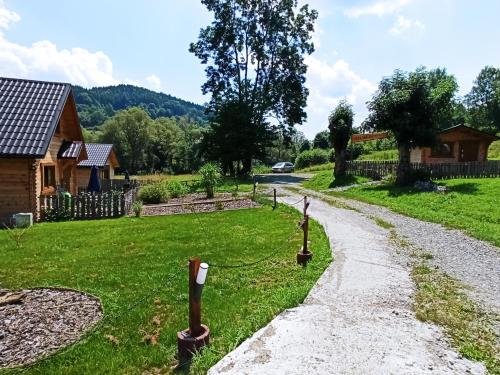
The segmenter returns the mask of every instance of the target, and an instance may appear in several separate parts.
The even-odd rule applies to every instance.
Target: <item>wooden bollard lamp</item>
[[[193,354],[199,351],[205,346],[209,344],[210,331],[208,327],[201,323],[201,296],[204,283],[206,279],[208,268],[208,264],[200,262],[198,258],[189,259],[189,328],[177,333],[178,351],[178,358],[181,363],[192,358]]]
[[[306,195],[304,198],[304,207],[303,212],[304,218],[299,224],[304,232],[303,239],[303,245],[301,250],[297,254],[297,264],[301,265],[305,265],[313,258],[313,254],[308,248],[308,221],[309,217],[307,214],[307,210],[309,206],[310,202],[309,203]]]

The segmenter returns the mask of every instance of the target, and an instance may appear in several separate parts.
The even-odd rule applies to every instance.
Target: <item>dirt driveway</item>
[[[302,305],[284,312],[225,357],[210,370],[209,374],[442,374],[484,374],[484,365],[464,359],[451,348],[439,327],[418,321],[411,307],[414,287],[409,274],[410,270],[401,260],[393,242],[389,241],[388,230],[379,227],[370,219],[356,211],[334,207],[313,197],[309,211],[310,215],[322,224],[329,237],[335,260],[322,276]],[[289,203],[297,201],[298,195],[290,194],[282,199]]]

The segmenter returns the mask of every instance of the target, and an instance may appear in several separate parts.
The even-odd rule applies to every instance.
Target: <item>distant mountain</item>
[[[121,85],[86,89],[79,86],[74,86],[73,91],[80,119],[81,125],[86,128],[94,128],[101,125],[106,119],[114,115],[116,112],[130,107],[137,106],[144,108],[152,118],[178,116],[187,116],[195,121],[201,122],[205,122],[206,118],[203,106],[193,103],[162,93],[155,92],[147,89],[131,85],[125,85]]]

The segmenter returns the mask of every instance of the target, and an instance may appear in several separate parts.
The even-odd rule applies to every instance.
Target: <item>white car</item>
[[[289,173],[294,171],[294,164],[293,164],[290,162],[279,162],[272,167],[272,172],[275,173]]]

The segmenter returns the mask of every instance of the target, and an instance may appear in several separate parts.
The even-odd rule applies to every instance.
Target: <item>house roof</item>
[[[0,157],[41,157],[45,155],[62,113],[66,101],[71,91],[71,86],[66,83],[47,82],[0,77]]]
[[[102,144],[86,143],[85,146],[87,152],[88,158],[87,160],[83,160],[79,162],[78,167],[93,167],[91,166],[103,167],[105,166],[112,152],[113,148],[113,144]]]
[[[72,158],[76,159],[79,157],[83,147],[83,143],[80,141],[64,141],[61,146],[57,156],[59,158]]]
[[[468,132],[473,133],[486,138],[490,138],[494,140],[500,140],[500,137],[497,136],[493,134],[485,132],[469,126],[465,125],[456,125],[442,130],[437,134],[442,134],[451,132],[457,130],[464,130]]]

